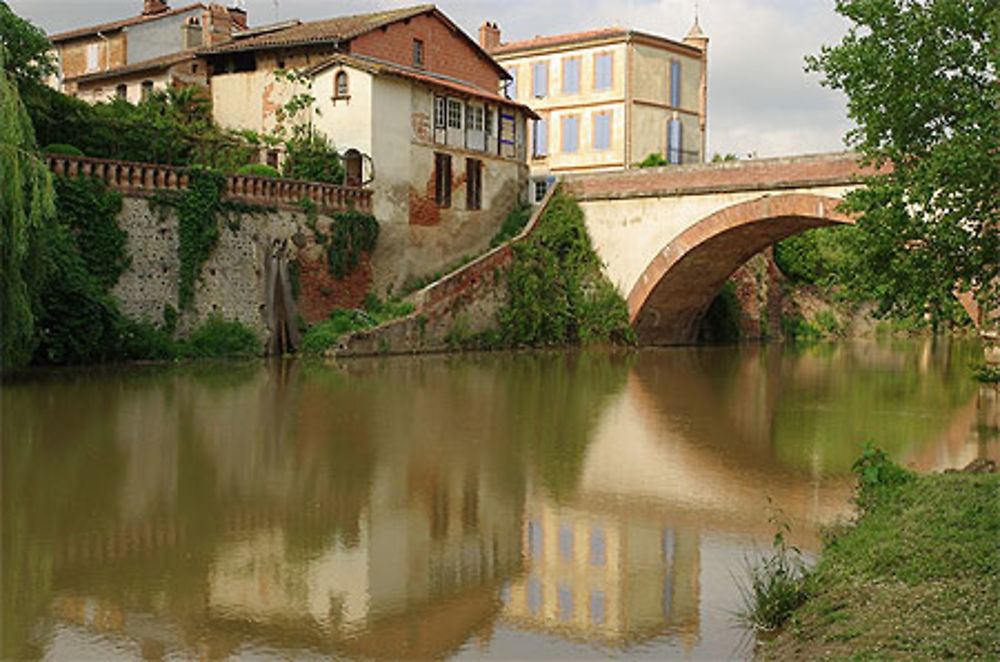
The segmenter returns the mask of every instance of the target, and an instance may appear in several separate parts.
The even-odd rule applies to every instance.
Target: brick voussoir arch
[[[771,244],[808,229],[833,225],[854,224],[854,218],[837,211],[840,198],[806,193],[791,193],[766,196],[722,209],[697,222],[674,239],[651,261],[630,292],[627,300],[630,320],[642,341],[666,344],[679,344],[693,341],[697,323],[725,280],[748,259]]]

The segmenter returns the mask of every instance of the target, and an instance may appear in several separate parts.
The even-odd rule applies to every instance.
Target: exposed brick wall
[[[358,267],[343,279],[337,279],[330,274],[325,251],[307,250],[299,252],[299,294],[297,303],[304,319],[311,324],[328,319],[331,311],[335,308],[349,309],[362,307],[365,298],[371,287],[373,278],[370,255],[366,253],[362,254]]]
[[[413,41],[418,38],[424,42],[425,69],[457,78],[474,84],[484,89],[495,92],[499,85],[499,73],[485,56],[479,53],[469,41],[454,32],[434,14],[416,16],[405,22],[401,21],[390,25],[384,31],[379,29],[356,38],[350,44],[351,53],[364,55],[408,66],[413,66]]]
[[[126,43],[124,33],[119,33],[106,41],[94,35],[90,38],[72,41],[61,46],[60,51],[61,64],[64,78],[72,78],[93,72],[87,72],[87,54],[88,46],[93,43],[98,43],[98,71],[126,65]]]
[[[427,190],[422,194],[413,187],[409,187],[409,224],[415,226],[433,227],[441,224],[441,210],[435,202],[434,193],[434,181],[432,180],[426,188]]]

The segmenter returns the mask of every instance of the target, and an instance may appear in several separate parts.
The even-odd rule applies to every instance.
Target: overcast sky
[[[703,30],[711,39],[709,50],[709,153],[755,154],[761,157],[844,150],[842,138],[850,126],[842,96],[820,86],[818,75],[804,73],[804,56],[819,52],[821,45],[838,43],[847,25],[833,10],[834,0],[700,0],[698,9]],[[438,0],[437,6],[475,38],[483,20],[498,22],[506,41],[615,25],[633,28],[681,40],[694,21],[695,0]],[[140,14],[143,0],[7,0],[13,11],[51,33]],[[244,0],[252,26],[292,18],[308,20],[415,4],[421,0]],[[170,0],[171,7],[184,6],[189,0]]]

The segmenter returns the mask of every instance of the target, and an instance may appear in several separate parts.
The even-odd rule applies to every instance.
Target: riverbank
[[[819,562],[807,581],[808,600],[791,615],[783,630],[774,640],[759,644],[758,660],[981,659],[1000,660],[1000,474],[953,473],[909,476],[899,484],[861,492],[862,513],[856,525],[837,533],[826,544]]]

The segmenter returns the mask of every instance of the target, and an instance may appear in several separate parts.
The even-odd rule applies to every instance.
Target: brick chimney
[[[246,30],[248,26],[247,19],[247,10],[239,6],[235,5],[227,9],[234,28],[237,30]]]
[[[144,0],[144,6],[143,15],[155,15],[166,11],[170,8],[165,0]]]
[[[496,23],[484,22],[479,31],[479,42],[484,51],[490,52],[499,46],[501,42],[501,33],[500,29]]]

